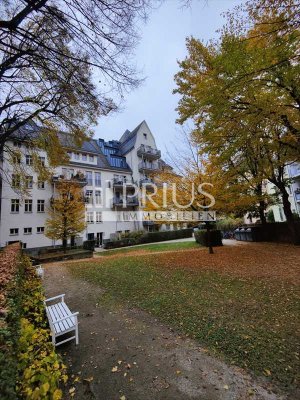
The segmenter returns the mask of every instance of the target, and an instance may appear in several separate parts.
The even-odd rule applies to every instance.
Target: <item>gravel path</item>
[[[64,263],[46,265],[45,278],[44,282],[47,297],[66,292],[66,301],[72,311],[79,311],[79,327],[80,343],[77,347],[73,341],[58,347],[69,369],[69,381],[63,400],[73,398],[83,400],[193,400],[282,400],[287,398],[269,390],[268,385],[264,380],[256,380],[238,368],[230,366],[210,355],[194,341],[179,334],[146,313],[139,310],[116,306],[112,308],[101,304],[102,288],[79,280],[70,275]],[[69,393],[70,388],[75,395],[71,397]]]

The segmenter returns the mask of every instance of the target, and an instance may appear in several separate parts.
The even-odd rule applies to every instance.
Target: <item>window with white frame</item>
[[[26,161],[26,165],[32,165],[33,164],[33,160],[32,155],[26,155],[25,157]]]
[[[94,155],[89,155],[89,160],[90,162],[94,162]]]
[[[89,186],[93,185],[93,176],[92,171],[86,171],[86,175],[87,185],[91,185]]]
[[[37,185],[38,189],[45,189],[45,181],[44,181],[39,178],[38,177]]]
[[[13,164],[20,164],[21,162],[21,155],[19,154],[14,154],[12,160],[13,160]]]
[[[39,160],[42,165],[45,165],[45,157],[43,156],[39,156]]]
[[[44,233],[45,228],[43,227],[37,227],[37,233],[39,234]]]
[[[101,173],[99,172],[95,172],[95,186],[101,186]]]
[[[80,154],[78,153],[74,153],[74,158],[75,160],[79,160],[80,158]]]
[[[96,190],[95,193],[95,204],[97,205],[101,205],[102,203],[102,197],[101,190]]]
[[[17,236],[19,233],[19,228],[10,228],[10,235],[13,236]]]
[[[24,204],[24,212],[27,213],[32,213],[32,199],[25,199]]]
[[[87,161],[87,155],[88,154],[84,153],[82,155],[82,161]]]
[[[11,199],[11,213],[19,213],[20,202],[19,199]]]
[[[87,223],[94,223],[94,212],[87,212],[86,215],[86,219]]]
[[[16,141],[13,142],[14,147],[22,148],[21,147],[21,143]]]
[[[32,234],[32,228],[30,227],[25,227],[24,230],[24,235],[28,235]]]
[[[102,212],[98,212],[97,210],[96,215],[96,223],[101,223],[102,221]]]
[[[37,212],[41,212],[39,213],[45,212],[45,200],[37,200]]]
[[[25,179],[25,185],[27,189],[32,189],[33,187],[33,176],[26,176]]]
[[[93,191],[91,190],[86,190],[85,195],[86,199],[86,203],[91,204],[93,203]]]

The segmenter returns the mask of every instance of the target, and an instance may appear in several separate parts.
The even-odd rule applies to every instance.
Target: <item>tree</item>
[[[44,127],[44,136],[49,136],[49,130],[54,137],[60,129],[68,132],[79,141],[91,135],[90,127],[96,123],[98,117],[116,109],[116,105],[108,94],[116,90],[121,96],[125,89],[136,87],[140,81],[130,62],[130,55],[138,37],[134,26],[138,18],[145,18],[148,0],[86,0],[82,1],[72,0],[7,0],[0,3],[0,154],[4,150],[7,140],[31,120]],[[49,149],[49,141],[41,140],[40,146]],[[32,139],[30,130],[25,139]]]
[[[283,30],[283,23],[288,19],[289,13],[279,15],[272,7],[272,13],[267,12],[255,20],[250,30],[238,24],[235,14],[231,14],[228,26],[223,30],[219,42],[206,45],[193,38],[187,40],[189,55],[180,65],[180,71],[175,77],[178,89],[174,90],[182,96],[179,102],[179,124],[192,119],[195,125],[194,136],[201,144],[204,152],[226,173],[231,173],[249,182],[255,192],[261,197],[263,180],[268,179],[277,186],[282,196],[285,214],[292,231],[294,231],[293,217],[288,199],[284,172],[286,165],[300,159],[299,132],[299,102],[297,84],[300,75],[299,64],[295,57],[295,52],[299,47],[299,32],[292,29]],[[265,203],[262,198],[260,210],[262,215]],[[281,29],[274,29],[279,24],[280,20]],[[263,4],[272,4],[271,0]],[[246,7],[251,7],[249,2]],[[255,2],[254,7],[259,3]]]
[[[49,217],[46,221],[46,225],[45,234],[48,238],[56,240],[62,240],[63,247],[65,253],[67,246],[67,239],[76,236],[85,229],[85,206],[84,204],[82,190],[78,183],[74,180],[71,181],[65,180],[56,184],[57,193],[56,197],[52,198],[51,205],[48,211]]]

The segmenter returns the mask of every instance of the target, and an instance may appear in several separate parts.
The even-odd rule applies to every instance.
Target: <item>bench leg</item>
[[[75,331],[76,341],[76,345],[80,344],[79,343],[79,339],[78,326],[78,321],[76,316],[76,327]]]
[[[56,345],[56,340],[55,335],[52,331],[51,333],[52,339],[52,343],[55,348]]]

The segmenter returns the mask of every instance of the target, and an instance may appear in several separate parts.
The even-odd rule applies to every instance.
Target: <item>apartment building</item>
[[[102,139],[93,139],[85,143],[79,148],[73,145],[66,134],[61,134],[61,140],[69,155],[68,165],[57,166],[50,181],[42,181],[39,177],[38,173],[34,171],[32,157],[26,142],[26,127],[17,134],[8,144],[10,148],[19,150],[20,156],[18,162],[23,165],[27,175],[27,192],[26,196],[21,196],[16,189],[19,178],[5,153],[1,159],[2,176],[0,190],[1,198],[0,221],[0,247],[17,240],[22,241],[24,248],[31,249],[62,244],[52,241],[44,235],[47,212],[51,204],[51,199],[56,196],[56,190],[57,182],[64,180],[75,180],[80,183],[85,200],[86,228],[78,237],[73,239],[77,245],[88,239],[96,239],[99,246],[105,240],[129,231],[144,229],[150,230],[155,227],[151,220],[143,222],[135,219],[124,218],[124,215],[140,209],[137,187],[153,183],[149,175],[161,168],[164,164],[161,158],[161,152],[157,149],[154,137],[145,120],[132,131],[126,130],[119,140],[106,141]],[[47,157],[44,151],[38,151],[39,158],[47,167]],[[38,127],[31,124],[31,128],[38,136]]]
[[[300,215],[300,163],[294,163],[286,167],[286,176],[291,182],[288,188],[289,196],[289,200],[291,204],[291,208],[294,213]],[[271,209],[273,211],[275,222],[282,222],[286,220],[283,209],[283,205],[279,201],[279,203],[270,207],[269,210]],[[274,185],[268,182],[266,188],[268,193],[272,194],[276,193],[276,189]]]

